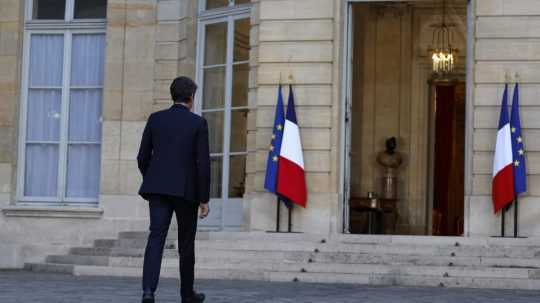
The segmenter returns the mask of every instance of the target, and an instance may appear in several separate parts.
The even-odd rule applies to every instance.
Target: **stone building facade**
[[[347,185],[346,148],[347,82],[350,6],[364,1],[327,0],[254,0],[250,1],[180,0],[106,0],[106,17],[77,23],[76,13],[48,26],[34,19],[38,1],[0,0],[0,209],[0,267],[20,267],[24,262],[38,260],[48,254],[60,254],[72,246],[89,244],[93,239],[112,237],[121,231],[147,229],[147,203],[136,195],[141,179],[135,159],[142,130],[150,113],[170,105],[168,85],[178,75],[188,75],[209,86],[216,79],[227,79],[222,87],[202,86],[198,94],[197,111],[208,117],[222,114],[209,127],[220,136],[213,142],[220,150],[214,151],[213,174],[216,181],[211,218],[201,222],[201,228],[250,231],[273,230],[275,222],[275,197],[263,189],[268,147],[271,136],[277,89],[279,82],[293,82],[303,146],[308,191],[308,205],[306,209],[295,208],[293,212],[293,230],[306,233],[335,234],[344,232]],[[540,155],[538,115],[540,111],[540,91],[539,52],[540,3],[534,0],[472,0],[466,3],[467,50],[463,50],[467,77],[464,192],[464,236],[488,236],[498,233],[500,216],[493,214],[491,200],[491,172],[500,98],[506,74],[519,74],[522,85],[521,110],[527,153],[529,190],[520,201],[520,233],[534,238],[540,235],[538,192]],[[22,169],[22,148],[28,153],[28,144],[46,144],[28,141],[28,94],[33,89],[69,91],[69,87],[33,87],[29,80],[32,33],[39,35],[40,31],[70,33],[104,33],[103,73],[102,84],[89,88],[101,90],[98,191],[95,201],[65,199],[69,181],[59,187],[58,199],[25,199],[25,182],[29,183],[28,171]],[[205,98],[221,88],[223,104],[212,108],[206,105]],[[68,152],[63,152],[59,172],[69,176]],[[79,9],[76,0],[68,0],[66,11]],[[428,215],[409,221],[422,220],[428,225]],[[58,113],[67,115],[70,107],[66,107]],[[69,94],[62,93],[64,99],[69,100]],[[60,149],[70,145],[60,143]]]

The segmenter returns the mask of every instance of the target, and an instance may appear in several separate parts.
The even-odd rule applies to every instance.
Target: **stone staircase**
[[[329,239],[318,236],[302,234],[277,234],[257,232],[199,232],[196,245],[197,253],[196,275],[197,279],[239,279],[273,281],[290,281],[381,285],[527,289],[540,289],[540,239],[468,238],[446,237],[339,235]],[[117,239],[96,239],[92,247],[73,247],[67,255],[48,255],[43,263],[27,263],[24,268],[34,271],[57,272],[79,275],[102,276],[122,276],[141,277],[147,232],[122,232]],[[162,266],[162,277],[178,278],[178,263],[175,238],[168,238]]]

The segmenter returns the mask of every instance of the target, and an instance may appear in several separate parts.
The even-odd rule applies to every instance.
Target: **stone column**
[[[540,236],[540,226],[538,219],[540,215],[540,123],[540,100],[538,96],[540,92],[540,46],[538,42],[540,32],[536,30],[540,25],[540,2],[528,0],[476,0],[474,10],[475,15],[474,52],[475,65],[474,74],[474,91],[473,98],[474,106],[471,159],[472,189],[468,197],[470,203],[468,221],[470,235],[497,235],[500,231],[500,215],[494,215],[491,196],[492,165],[501,100],[506,72],[513,78],[518,72],[522,84],[520,88],[521,120],[524,138],[528,177],[528,192],[520,197],[520,235],[534,237]],[[513,233],[513,208],[507,214],[507,234]],[[512,89],[511,85],[509,103],[511,103]]]
[[[21,54],[22,40],[22,10],[21,1],[13,0],[1,0],[0,3],[0,113],[0,208],[7,206],[14,197],[16,190],[16,164],[17,158],[16,137],[16,133],[18,118],[17,104],[19,99],[20,83]]]
[[[308,190],[308,199],[307,208],[295,207],[293,214],[293,231],[324,234],[330,232],[331,220],[338,201],[331,170],[336,169],[333,160],[332,147],[333,113],[335,101],[333,94],[334,74],[334,1],[328,0],[261,0],[254,2],[254,21],[252,33],[252,53],[251,96],[256,98],[256,110],[250,114],[249,125],[251,146],[248,164],[248,181],[246,201],[249,205],[249,230],[267,230],[275,228],[275,196],[266,192],[263,188],[268,150],[270,143],[277,96],[277,86],[280,80],[280,72],[283,81],[287,81],[288,74],[292,74],[294,87],[297,115],[301,133]],[[285,103],[288,93],[288,87],[284,86]],[[287,219],[284,211],[282,222]]]
[[[142,132],[148,116],[154,109],[154,91],[155,61],[154,54],[156,30],[156,15],[157,5],[156,0],[109,0],[107,15],[107,47],[106,51],[103,114],[102,171],[101,178],[101,191],[100,204],[105,208],[105,216],[120,219],[130,220],[134,219],[145,220],[147,207],[143,200],[138,197],[137,193],[141,178],[137,168],[136,157]]]

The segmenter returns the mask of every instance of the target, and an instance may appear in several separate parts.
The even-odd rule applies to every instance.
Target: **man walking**
[[[193,288],[195,256],[194,245],[197,223],[197,214],[200,207],[200,218],[206,217],[209,212],[210,163],[208,139],[208,127],[205,119],[191,112],[193,101],[197,86],[189,77],[178,77],[171,84],[170,91],[174,104],[168,109],[156,112],[150,115],[143,133],[141,144],[137,158],[139,170],[143,176],[143,182],[138,193],[149,202],[150,216],[150,230],[144,258],[143,279],[143,303],[153,303],[159,278],[163,251],[173,212],[175,213],[178,226],[178,247],[180,258],[181,295],[183,303],[204,302],[204,294],[196,293]]]

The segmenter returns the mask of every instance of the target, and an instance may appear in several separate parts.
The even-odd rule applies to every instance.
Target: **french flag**
[[[508,112],[508,86],[506,83],[504,91],[497,136],[493,168],[492,196],[495,214],[514,200],[514,193],[513,154],[512,147],[511,130]]]
[[[279,158],[277,191],[280,195],[301,206],[306,208],[307,196],[307,190],[305,178],[303,155],[300,134],[296,116],[293,91],[291,86],[289,86],[289,92],[287,109],[283,135]]]

